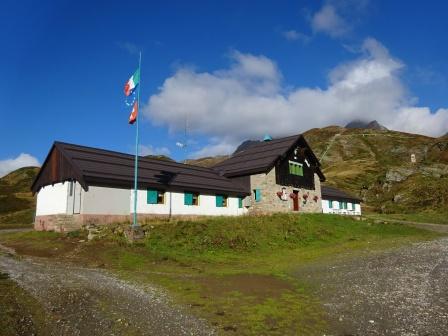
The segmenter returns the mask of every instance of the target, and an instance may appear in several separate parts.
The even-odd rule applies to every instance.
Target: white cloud
[[[168,156],[171,154],[170,150],[166,147],[155,147],[151,145],[139,145],[139,154],[140,156],[155,155],[163,155]]]
[[[369,0],[326,0],[320,9],[313,14],[309,16],[311,27],[314,33],[324,33],[329,35],[332,37],[342,37],[349,34],[357,24],[361,23],[363,17],[367,14],[369,5]]]
[[[330,4],[326,4],[318,11],[313,15],[311,20],[311,24],[313,31],[326,33],[330,35],[335,37],[343,35],[349,31],[350,27],[342,17],[336,12],[336,7]]]
[[[440,135],[448,130],[448,113],[446,109],[440,109],[432,113],[429,108],[415,106],[416,99],[410,96],[399,76],[405,65],[390,55],[387,49],[375,39],[369,38],[363,42],[360,56],[350,62],[336,66],[328,75],[329,83],[326,88],[314,88],[302,87],[292,88],[282,85],[282,75],[275,62],[264,56],[258,56],[236,52],[232,56],[234,61],[229,68],[211,72],[198,72],[192,69],[180,68],[170,77],[165,80],[158,93],[150,97],[148,104],[143,113],[156,124],[167,125],[172,132],[182,131],[187,116],[190,132],[205,135],[211,138],[209,145],[195,155],[205,155],[222,154],[230,151],[243,140],[250,138],[259,140],[266,132],[275,137],[299,133],[314,127],[322,127],[333,124],[343,125],[355,119],[370,120],[376,119],[387,127],[401,131],[416,132],[428,135]]]
[[[295,30],[289,30],[287,31],[283,31],[282,34],[285,39],[289,41],[297,41],[299,40],[306,43],[307,42],[310,40],[310,36],[308,36],[302,33]]]
[[[0,177],[2,177],[15,170],[23,167],[32,166],[40,166],[38,160],[34,157],[30,155],[25,153],[21,153],[20,155],[15,158],[10,159],[0,160]]]
[[[235,149],[235,144],[231,142],[220,142],[220,138],[214,138],[216,139],[211,139],[210,144],[206,146],[201,149],[190,154],[189,157],[194,158],[200,158],[213,156],[220,155],[226,155],[233,152]]]

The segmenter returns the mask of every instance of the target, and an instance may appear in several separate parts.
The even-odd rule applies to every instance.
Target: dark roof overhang
[[[134,170],[134,156],[129,154],[59,142],[55,142],[50,151],[32,185],[33,192],[37,192],[43,186],[75,179],[87,190],[90,185],[123,188],[133,188]],[[244,196],[249,195],[247,190],[230,179],[221,175],[213,169],[148,158],[139,157],[139,175],[138,184],[140,189],[149,187],[168,190],[190,191],[195,192]]]

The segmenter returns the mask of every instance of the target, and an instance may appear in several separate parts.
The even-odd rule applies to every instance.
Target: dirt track
[[[135,286],[120,280],[101,270],[83,268],[37,259],[12,257],[0,254],[0,271],[5,272],[15,281],[41,303],[48,314],[47,323],[51,335],[206,335],[214,334],[214,330],[208,326],[205,322],[185,313],[183,309],[173,306],[164,292],[160,289],[149,286],[143,287]]]
[[[298,278],[309,283],[314,287],[330,317],[330,335],[422,335],[441,336],[448,335],[448,237],[434,241],[415,244],[392,251],[371,253],[362,257],[350,258],[334,262],[308,266],[298,270],[295,274]]]

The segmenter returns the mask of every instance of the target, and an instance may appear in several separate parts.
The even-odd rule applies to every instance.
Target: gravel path
[[[418,243],[392,251],[371,253],[367,255],[318,265],[311,265],[298,270],[295,274],[298,278],[307,282],[314,287],[330,317],[330,335],[426,335],[437,336],[448,335],[448,237],[430,242]]]
[[[100,270],[84,268],[38,259],[13,257],[0,254],[0,272],[6,272],[15,281],[39,301],[48,313],[49,317],[47,322],[52,331],[51,335],[206,335],[211,335],[215,333],[205,322],[187,314],[182,308],[176,307],[171,304],[168,297],[162,290],[149,286],[143,287],[133,285],[118,279],[107,273]]]

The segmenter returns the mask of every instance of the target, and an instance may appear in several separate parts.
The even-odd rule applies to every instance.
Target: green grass
[[[32,228],[33,226],[32,222],[33,222],[35,211],[33,207],[29,209],[25,209],[10,213],[0,215],[0,229],[5,228],[23,228],[27,227]]]
[[[101,266],[135,282],[156,284],[168,290],[177,302],[190,307],[191,312],[206,319],[224,334],[253,335],[322,335],[327,329],[325,313],[318,299],[314,297],[312,288],[296,279],[292,274],[300,265],[321,260],[353,256],[362,251],[373,251],[396,247],[407,243],[436,238],[438,234],[403,225],[387,224],[375,224],[372,220],[358,221],[351,218],[334,215],[299,215],[278,214],[270,216],[226,218],[206,218],[198,220],[152,221],[145,224],[150,233],[141,243],[132,245],[126,243],[118,225],[108,226],[104,233],[107,238],[86,243],[79,243],[85,233],[63,236],[52,233],[37,232],[15,233],[0,236],[0,241],[16,248],[22,246],[23,252],[43,255],[45,251],[51,251],[48,256],[64,259],[64,253],[70,255],[69,260],[91,266]],[[76,248],[76,257],[72,253]]]
[[[409,236],[408,237],[425,235],[429,237],[433,235],[414,228],[398,225],[378,225],[368,221],[360,221],[347,217],[335,215],[312,214],[304,215],[277,214],[269,216],[254,216],[231,218],[211,218],[194,221],[178,221],[161,225],[155,225],[145,243],[146,248],[154,254],[169,258],[185,260],[192,259],[208,261],[223,261],[234,258],[245,258],[252,255],[267,254],[286,251],[299,250],[299,251],[324,249],[332,246],[369,240],[373,241],[398,237]]]

